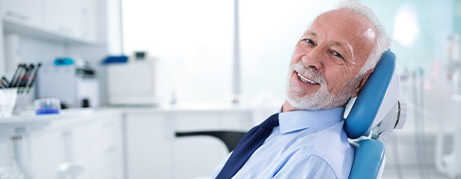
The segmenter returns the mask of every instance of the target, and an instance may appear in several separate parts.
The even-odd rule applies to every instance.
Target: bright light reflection
[[[411,47],[414,43],[419,33],[419,31],[416,12],[415,11],[413,7],[409,5],[404,5],[397,11],[394,22],[394,38],[400,43],[404,46],[409,47]]]

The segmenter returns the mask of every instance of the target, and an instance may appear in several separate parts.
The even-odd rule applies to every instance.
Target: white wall
[[[165,75],[173,84],[172,88],[176,90],[178,102],[205,102],[230,103],[232,90],[233,10],[233,0],[219,1],[207,0],[191,1],[185,0],[163,1],[152,1],[131,0],[123,2],[123,14],[125,53],[129,55],[136,50],[148,50],[153,56],[157,56],[168,64],[172,75]],[[242,0],[239,5],[240,15],[242,90],[243,103],[253,103],[261,93],[268,91],[281,100],[284,99],[284,87],[287,70],[293,47],[309,23],[317,15],[324,11],[331,9],[339,0],[318,1],[312,0],[303,1],[297,0],[282,1]]]
[[[107,42],[108,47],[107,51],[109,55],[121,55],[123,54],[122,39],[121,22],[122,24],[120,10],[121,10],[120,5],[121,7],[121,0],[107,0],[107,4],[106,5],[107,9],[106,13],[107,19],[107,29],[106,33],[107,33],[106,37],[108,41]]]
[[[264,92],[269,92],[274,94],[281,100],[285,99],[285,83],[290,59],[295,45],[306,29],[308,25],[317,15],[333,8],[340,0],[329,0],[319,1],[313,0],[301,1],[295,0],[283,1],[275,1],[253,0],[251,1],[241,1],[241,31],[242,77],[243,97],[249,103],[253,102],[256,98]]]

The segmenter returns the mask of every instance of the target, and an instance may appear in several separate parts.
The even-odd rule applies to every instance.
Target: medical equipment
[[[399,94],[399,88],[400,82],[399,76],[395,70],[395,55],[390,51],[385,51],[375,69],[371,75],[355,101],[350,112],[346,119],[345,126],[345,130],[348,136],[352,140],[351,144],[354,145],[355,151],[354,163],[349,178],[381,178],[385,163],[385,152],[384,145],[392,139],[392,133],[394,129],[402,129],[406,121],[407,113],[406,103],[398,100]]]
[[[385,143],[389,142],[392,136],[391,134],[394,129],[402,129],[405,123],[407,115],[406,103],[398,100],[399,96],[399,84],[400,86],[399,76],[395,71],[395,56],[392,52],[388,51],[384,53],[375,69],[357,98],[354,103],[352,108],[347,117],[345,125],[345,129],[349,138],[354,139],[364,136],[369,136],[371,131],[371,138],[378,140],[385,144]],[[368,120],[364,120],[363,118],[369,118]]]
[[[35,100],[34,104],[36,113],[36,115],[53,114],[59,114],[61,110],[61,107],[59,99],[55,98],[46,98],[42,99],[39,99]]]
[[[48,63],[43,65],[42,69],[39,71],[37,84],[38,92],[38,98],[58,98],[63,106],[73,108],[84,107],[84,104],[89,102],[89,107],[98,107],[100,103],[99,94],[99,82],[96,75],[96,72],[90,64],[85,62],[78,62],[68,65],[61,65],[57,66],[54,64]]]
[[[0,89],[0,118],[6,118],[11,116],[12,114],[13,109],[15,105],[17,97],[17,88],[9,88],[5,89]]]
[[[145,52],[136,52],[124,63],[108,63],[102,62],[107,65],[107,78],[108,100],[109,104],[114,105],[156,105],[161,102],[159,93],[160,89],[159,81],[159,68],[157,64],[157,59],[151,57]],[[105,60],[108,61],[109,58]]]
[[[443,120],[438,121],[439,127],[436,139],[435,158],[435,162],[437,170],[442,173],[452,178],[461,178],[461,130],[455,130],[453,137],[453,147],[452,151],[448,154],[444,156],[444,131]],[[454,93],[452,96],[452,102],[456,108],[453,112],[457,112],[461,104],[461,64],[459,56],[459,34],[452,34],[448,39],[448,76],[452,81],[454,89]],[[461,126],[460,120],[456,120],[456,126]],[[459,113],[453,116],[460,117]]]
[[[35,79],[40,67],[41,67],[41,63],[38,63],[36,69],[34,64],[27,65],[26,63],[22,64],[18,64],[18,66],[16,69],[14,74],[10,80],[8,80],[4,75],[0,81],[0,89],[13,88],[19,88],[17,93],[22,93],[27,92],[28,94],[30,90],[33,86]]]

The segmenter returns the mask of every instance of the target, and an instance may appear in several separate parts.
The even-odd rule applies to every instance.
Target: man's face
[[[360,15],[355,14],[351,11],[346,9],[340,9],[327,12],[319,16],[305,33],[296,45],[290,64],[286,89],[288,98],[287,101],[291,104],[292,110],[307,109],[326,109],[344,106],[349,98],[357,95],[359,90],[358,86],[362,83],[364,78],[360,77],[356,77],[369,56],[376,41],[376,30],[371,21]]]

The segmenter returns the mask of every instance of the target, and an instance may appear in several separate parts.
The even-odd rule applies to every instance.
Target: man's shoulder
[[[354,155],[354,151],[353,147],[349,143],[348,138],[343,128],[344,120],[338,124],[324,130],[318,132],[315,143],[313,148],[313,152],[327,162],[331,166],[334,171],[339,173],[346,178],[349,174],[353,163]]]
[[[320,162],[324,162],[339,178],[347,178],[350,172],[352,165],[354,157],[354,151],[353,147],[349,144],[346,133],[343,129],[343,122],[342,122],[325,129],[320,130],[316,133],[314,138],[306,138],[301,140],[314,140],[312,141],[305,141],[305,143],[313,142],[313,145],[306,147],[300,147],[292,156],[290,160],[293,161],[301,159],[308,160],[316,160]]]
[[[320,156],[314,153],[310,153],[307,155],[303,155],[296,157],[290,158],[290,160],[274,174],[272,178],[301,178],[324,179],[343,179],[342,174],[337,172],[331,165]]]
[[[280,175],[307,176],[323,176],[319,178],[324,178],[347,179],[349,175],[352,163],[345,159],[340,155],[346,155],[337,153],[336,156],[337,158],[333,155],[324,151],[319,151],[312,148],[304,147],[299,149],[289,157],[285,164],[280,167],[278,172],[275,172]]]

